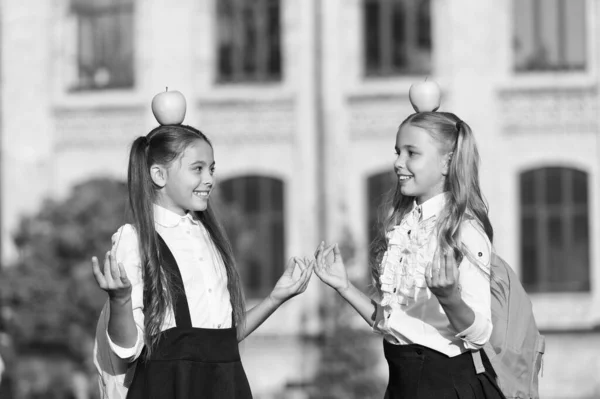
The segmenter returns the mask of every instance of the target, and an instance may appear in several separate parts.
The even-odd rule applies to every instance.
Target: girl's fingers
[[[322,265],[323,268],[326,268],[331,265],[329,265],[326,260],[333,250],[335,246],[335,244],[333,244],[323,249],[318,260]]]
[[[425,278],[427,286],[430,287],[432,286],[432,264],[430,261],[427,266],[424,275],[425,273]]]
[[[301,276],[301,281],[300,292],[304,292],[305,291],[307,287],[309,282],[312,275],[312,268],[309,267],[304,271],[305,275]]]
[[[109,256],[110,265],[110,269],[111,275],[114,281],[116,281],[120,280],[120,277],[119,268],[115,258],[111,252]]]
[[[287,275],[292,276],[293,272],[294,269],[296,264],[295,259],[296,258],[292,257],[290,258],[289,258],[286,264],[283,275]]]
[[[320,264],[322,263],[323,251],[323,247],[324,243],[322,242],[319,246],[317,251],[315,255],[315,258],[318,264]]]
[[[431,272],[430,273],[430,279],[431,287],[438,287],[440,283],[440,273],[439,263],[437,266],[435,262],[431,262],[430,267]]]
[[[320,266],[316,265],[315,264],[314,271],[320,279],[322,279],[324,271],[323,270]]]
[[[109,251],[105,253],[104,265],[104,269],[103,273],[104,277],[105,278],[107,283],[110,283],[112,281],[111,268],[110,255],[110,251]]]
[[[455,258],[452,252],[450,252],[446,254],[446,278],[451,278],[453,282],[454,281],[456,276],[457,266]]]
[[[302,270],[300,271],[304,271],[307,267],[302,259],[298,258],[296,258],[295,261],[296,261],[296,265]]]
[[[332,251],[334,251],[337,244],[331,244],[324,249],[322,254],[325,259]],[[334,253],[335,255],[335,252]]]
[[[436,264],[439,281],[443,283],[446,282],[447,255],[447,251],[444,251],[441,257],[438,257],[438,261]]]
[[[106,286],[106,282],[103,275],[99,265],[97,257],[93,256],[95,257],[92,257],[92,271],[95,278],[100,287],[102,287]]]
[[[306,268],[305,270],[303,270],[299,278],[295,283],[297,284],[296,289],[300,292],[302,292],[302,287],[305,283],[309,274]]]
[[[307,257],[305,257],[304,260],[305,264],[309,266],[307,267],[311,267],[314,268],[315,262],[316,264],[315,260]]]
[[[118,263],[118,265],[120,276],[121,281],[124,285],[128,285],[130,284],[124,267],[123,263]]]
[[[301,293],[300,288],[305,277],[306,271],[303,270],[300,275],[298,279],[292,282],[291,286],[289,287],[290,293]]]
[[[310,277],[307,277],[306,279],[301,285],[299,289],[299,293],[304,293],[308,285],[309,280],[310,282]]]
[[[342,261],[341,252],[340,252],[338,244],[336,243],[333,249],[334,255],[334,262]]]
[[[323,247],[324,247],[324,242],[322,241],[317,248],[314,254],[314,257],[317,258],[319,253],[321,252]]]

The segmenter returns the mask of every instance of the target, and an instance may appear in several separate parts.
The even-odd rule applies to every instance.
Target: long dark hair
[[[445,112],[420,112],[412,114],[403,121],[398,130],[409,124],[426,130],[432,138],[440,143],[445,152],[452,153],[446,178],[444,190],[449,193],[449,199],[437,222],[438,234],[438,248],[443,251],[451,250],[459,263],[468,253],[460,242],[460,231],[462,222],[469,219],[475,220],[482,228],[492,243],[493,241],[493,229],[488,216],[488,207],[483,197],[480,189],[478,173],[480,159],[475,140],[471,128],[454,114]],[[378,236],[372,244],[371,250],[376,255],[371,261],[371,274],[375,285],[379,290],[380,261],[383,254],[387,249],[386,233],[392,230],[412,208],[414,197],[402,195],[398,182],[395,190],[391,191],[384,205],[385,213]]]
[[[210,140],[200,131],[188,125],[176,125],[174,126],[160,126],[154,129],[146,136],[139,137],[133,142],[130,153],[128,172],[129,203],[132,214],[132,220],[138,236],[144,288],[143,298],[145,321],[145,339],[148,357],[154,351],[159,340],[159,335],[167,310],[175,304],[174,297],[184,289],[175,285],[173,276],[160,266],[160,257],[157,234],[155,226],[153,205],[157,196],[157,187],[151,178],[150,169],[152,165],[162,165],[167,167],[182,155],[186,148],[197,140],[203,140],[212,147]],[[244,300],[239,275],[237,271],[231,245],[209,202],[207,209],[201,212],[195,212],[194,216],[203,223],[216,247],[225,265],[235,325],[243,325],[245,321],[245,313]]]

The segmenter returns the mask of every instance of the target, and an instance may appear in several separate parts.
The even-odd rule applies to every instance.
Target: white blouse
[[[198,328],[230,328],[232,324],[232,308],[227,287],[228,279],[223,261],[207,231],[200,221],[196,220],[189,214],[181,216],[155,204],[154,209],[155,227],[173,254],[180,271],[190,311],[192,326]],[[123,348],[113,343],[107,335],[109,345],[116,355],[129,361],[135,360],[143,349],[144,341],[143,284],[137,235],[132,225],[124,225],[113,236],[113,253],[116,253],[116,261],[122,262],[132,285],[132,301],[133,313],[138,332],[136,344],[130,348]],[[166,315],[161,330],[164,331],[175,326],[174,310],[170,309]]]
[[[473,220],[463,222],[461,226],[461,240],[469,253],[463,259],[459,267],[459,287],[463,301],[475,312],[475,319],[472,325],[465,330],[460,332],[454,330],[442,307],[426,285],[425,272],[427,266],[432,260],[438,245],[436,224],[438,215],[443,209],[446,202],[446,194],[442,193],[419,205],[415,203],[413,208],[393,230],[388,233],[388,247],[382,259],[380,279],[382,298],[373,327],[374,332],[383,334],[385,339],[392,344],[419,344],[441,352],[452,357],[471,349],[479,349],[488,341],[492,331],[491,315],[490,268],[491,244],[479,223]]]

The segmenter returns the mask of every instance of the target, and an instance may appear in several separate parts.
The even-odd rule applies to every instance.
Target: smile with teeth
[[[209,197],[210,191],[194,191],[193,194],[198,197],[201,198],[205,199]]]
[[[412,176],[406,175],[399,175],[399,180],[402,181],[406,181],[412,178]]]

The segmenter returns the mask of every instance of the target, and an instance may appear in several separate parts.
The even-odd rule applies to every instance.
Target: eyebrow
[[[204,166],[208,164],[204,161],[195,161],[191,163],[190,166],[200,165]],[[210,166],[215,166],[216,163],[213,161]]]
[[[408,145],[401,146],[404,148],[409,149],[418,149],[418,147],[410,144]],[[395,145],[395,150],[398,151],[400,150],[397,145],[396,147]]]

